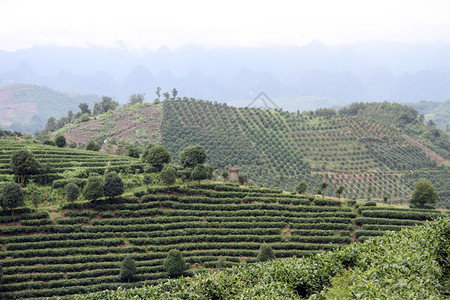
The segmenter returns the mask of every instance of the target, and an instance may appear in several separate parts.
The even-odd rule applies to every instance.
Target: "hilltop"
[[[409,107],[390,103],[356,103],[337,112],[331,109],[320,109],[313,112],[298,113],[250,108],[238,108],[223,104],[201,100],[177,99],[159,103],[131,106],[93,118],[87,122],[68,125],[54,134],[63,134],[68,140],[83,143],[89,138],[104,143],[103,149],[113,151],[111,144],[121,139],[142,143],[146,142],[161,143],[172,153],[176,162],[181,150],[190,145],[200,144],[211,154],[209,163],[219,170],[234,166],[241,168],[241,172],[247,173],[255,184],[292,190],[301,180],[307,180],[309,193],[316,193],[318,184],[323,180],[329,183],[325,195],[333,195],[339,185],[345,186],[343,196],[349,198],[387,198],[391,201],[402,202],[410,196],[413,182],[422,177],[430,179],[441,195],[440,206],[446,206],[450,193],[450,148],[449,136],[434,126],[427,126],[415,110]]]
[[[78,111],[78,106],[82,101],[91,105],[95,102],[99,100],[99,97],[94,95],[85,95],[62,93],[46,87],[29,84],[13,84],[0,87],[0,110],[2,113],[0,116],[0,127],[7,129],[31,133],[44,129],[48,118],[52,116],[58,118],[66,115],[69,110]]]

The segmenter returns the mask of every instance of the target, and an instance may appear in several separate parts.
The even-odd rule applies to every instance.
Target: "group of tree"
[[[124,185],[122,180],[119,175],[115,172],[108,172],[104,178],[98,174],[94,173],[89,176],[87,183],[84,189],[83,195],[85,199],[94,201],[101,197],[105,196],[112,199],[123,194],[124,190]]]
[[[50,117],[47,121],[44,133],[53,132],[63,127],[67,124],[72,123],[77,120],[86,121],[90,119],[90,117],[94,117],[101,114],[118,109],[119,103],[111,98],[104,96],[100,102],[95,102],[92,111],[87,103],[80,103],[79,106],[80,111],[78,113],[74,114],[72,110],[68,110],[67,116],[63,116],[58,120],[54,117]],[[133,100],[129,101],[140,101],[141,97],[134,95]]]
[[[177,98],[178,92],[176,88],[173,88],[171,92],[170,93],[168,92],[167,91],[162,93],[163,96],[165,100],[175,100]],[[161,98],[161,93],[162,89],[159,87],[157,87],[156,92],[157,99],[160,100]],[[171,96],[172,94],[172,98]]]
[[[147,172],[159,172],[160,179],[163,184],[169,186],[175,183],[177,177],[181,177],[183,179],[200,181],[206,179],[211,179],[214,170],[212,166],[205,164],[206,158],[207,156],[204,148],[198,145],[187,147],[180,154],[180,158],[181,166],[170,164],[172,160],[172,157],[170,153],[164,146],[158,145],[148,145],[142,156],[142,160],[147,166]]]

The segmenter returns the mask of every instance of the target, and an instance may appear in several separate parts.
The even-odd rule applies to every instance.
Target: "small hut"
[[[229,180],[232,182],[238,182],[239,180],[239,174],[240,168],[229,168]]]

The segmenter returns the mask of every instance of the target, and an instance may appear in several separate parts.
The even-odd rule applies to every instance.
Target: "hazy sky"
[[[320,40],[327,44],[332,45],[371,40],[412,42],[431,41],[450,41],[450,0],[345,0],[249,1],[241,0],[219,1],[203,1],[199,0],[179,1],[162,0],[154,1],[122,0],[0,0],[0,49],[11,51],[36,45],[81,46],[91,44],[109,47],[125,43],[130,49],[155,49],[162,45],[174,48],[187,44],[193,44],[207,47],[228,46],[250,47],[280,44],[289,44],[302,45],[314,40]]]

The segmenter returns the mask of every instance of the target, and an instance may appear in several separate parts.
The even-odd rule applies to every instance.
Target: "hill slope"
[[[130,170],[134,173],[134,168],[142,168],[139,161],[130,157],[124,156],[109,155],[109,154],[92,151],[71,149],[45,145],[24,142],[6,139],[0,139],[0,184],[3,181],[12,181],[14,176],[10,167],[11,156],[12,152],[24,148],[32,152],[35,157],[39,162],[40,166],[43,170],[42,174],[29,176],[38,182],[42,183],[59,179],[69,178],[73,177],[84,178],[88,177],[90,172],[94,172],[102,174],[107,170],[115,171]]]
[[[181,251],[189,267],[185,275],[190,275],[199,268],[215,266],[220,256],[226,259],[226,266],[255,262],[259,247],[264,243],[272,247],[277,258],[306,256],[326,250],[331,250],[357,240],[362,241],[371,236],[381,235],[387,230],[395,230],[419,224],[436,216],[444,216],[440,211],[403,209],[387,207],[346,205],[342,202],[326,198],[288,194],[276,189],[246,188],[228,184],[204,184],[166,187],[151,187],[148,192],[143,190],[132,196],[86,202],[78,202],[48,209],[42,208],[36,212],[26,208],[11,216],[9,211],[0,211],[0,257],[3,268],[3,282],[0,286],[0,294],[5,299],[19,298],[50,297],[56,295],[65,295],[125,287],[141,286],[145,283],[154,284],[167,281],[168,275],[163,266],[164,259],[172,248]],[[130,255],[137,263],[136,280],[129,283],[121,282],[119,274],[122,260]]]
[[[150,123],[147,135],[137,138],[138,126],[131,130],[130,139],[147,140],[160,142],[170,150],[174,159],[178,159],[179,152],[189,145],[200,144],[210,153],[209,163],[220,169],[233,166],[240,167],[255,183],[290,190],[303,179],[307,180],[309,193],[316,193],[318,184],[324,180],[330,184],[324,194],[332,195],[339,185],[345,185],[344,197],[366,198],[372,189],[371,197],[380,199],[386,196],[390,199],[401,200],[409,198],[414,180],[419,176],[429,178],[441,194],[441,204],[448,199],[450,182],[450,144],[448,135],[434,127],[426,127],[412,108],[388,103],[355,104],[337,113],[333,110],[323,109],[308,113],[299,114],[280,111],[236,107],[199,100],[177,100],[144,107],[149,110],[148,114],[156,116]],[[97,127],[94,119],[83,125],[75,125],[57,132],[69,136],[69,140],[87,134],[82,128],[92,126],[92,137],[102,141],[106,136],[114,138],[114,133],[104,130],[117,127],[119,116],[124,114],[122,109],[103,118]],[[129,124],[139,119],[143,108],[139,106]],[[108,122],[109,126],[100,125]]]
[[[75,296],[78,300],[101,299],[129,299],[133,298],[172,299],[186,298],[193,299],[339,299],[445,299],[449,292],[448,269],[446,262],[450,253],[448,248],[450,227],[447,219],[412,229],[374,239],[367,243],[347,246],[340,250],[299,259],[295,258],[276,260],[249,266],[237,266],[230,269],[203,273],[190,280],[183,278],[171,281],[157,286],[134,289],[121,289],[85,295]]]
[[[0,87],[0,111],[5,112],[0,115],[0,126],[6,129],[14,130],[31,133],[44,129],[48,118],[52,116],[58,118],[66,115],[69,110],[78,111],[78,106],[80,102],[85,102],[92,106],[94,102],[99,101],[99,97],[94,95],[76,95],[58,92],[47,87],[28,84],[14,84]]]

